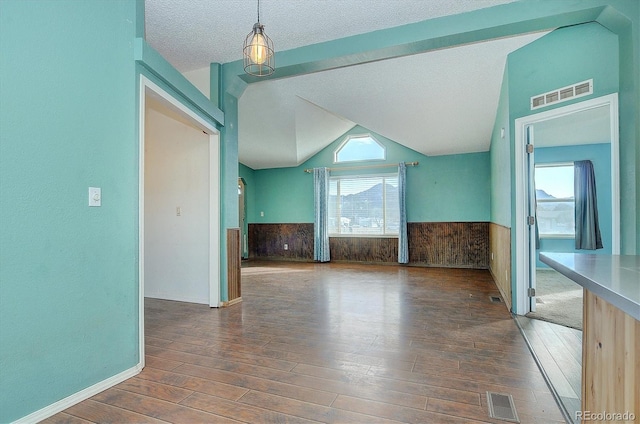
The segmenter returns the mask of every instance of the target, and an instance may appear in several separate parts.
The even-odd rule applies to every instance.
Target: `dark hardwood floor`
[[[145,306],[146,366],[139,375],[47,419],[45,423],[128,422],[220,423],[231,422],[256,423],[315,422],[348,423],[455,423],[482,422],[505,423],[489,418],[486,391],[512,394],[521,423],[565,422],[514,321],[503,303],[492,303],[489,297],[500,295],[488,271],[346,264],[280,263],[251,263],[242,270],[242,302],[224,309],[211,309],[203,305],[148,299]]]
[[[581,410],[582,349],[582,331],[553,323],[518,315],[517,319],[534,352],[562,403],[570,420],[575,421],[576,413]]]

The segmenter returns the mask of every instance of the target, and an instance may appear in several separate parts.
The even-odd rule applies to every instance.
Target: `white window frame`
[[[396,232],[387,232],[387,210],[386,203],[387,205],[386,185],[385,180],[388,178],[393,178],[398,179],[398,172],[393,173],[371,174],[342,175],[330,176],[330,186],[332,181],[339,180],[347,180],[371,178],[381,178],[383,186],[383,205],[382,212],[383,214],[382,233],[377,234],[355,233],[350,232],[346,233],[341,232],[337,233],[333,232],[328,233],[330,237],[350,237],[389,238],[399,238],[399,230]],[[336,198],[337,205],[335,206],[336,216],[329,216],[330,219],[334,218],[339,221],[341,220],[340,205],[340,184],[338,181],[338,192]],[[337,227],[342,230],[342,224]],[[331,232],[332,228],[330,225],[329,229]]]
[[[538,226],[538,235],[540,239],[575,239],[575,222],[574,224],[573,233],[569,234],[553,233],[542,233],[540,230],[540,226]],[[536,195],[536,202],[538,206],[541,203],[565,203],[569,202],[573,203],[573,211],[575,216],[575,191],[574,196],[570,198],[537,199]],[[536,170],[540,168],[551,168],[570,167],[574,169],[574,162],[554,162],[552,163],[541,163],[535,164]],[[539,218],[537,223],[540,223]],[[537,215],[538,211],[536,211]]]

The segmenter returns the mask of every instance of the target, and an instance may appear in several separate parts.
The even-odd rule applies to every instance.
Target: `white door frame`
[[[209,135],[209,200],[209,307],[221,307],[220,296],[220,200],[220,135],[218,130],[156,84],[143,75],[140,75],[139,108],[139,177],[139,203],[138,207],[139,231],[138,237],[139,243],[139,326],[140,364],[144,367],[144,234],[144,211],[145,135],[145,106],[147,89],[161,97],[166,104],[191,120],[193,125]]]
[[[562,107],[523,117],[515,120],[515,144],[514,148],[515,162],[514,172],[515,176],[515,270],[514,275],[516,279],[514,299],[514,314],[523,315],[529,312],[529,304],[527,292],[531,264],[529,260],[529,247],[530,239],[526,221],[527,211],[527,196],[526,185],[528,177],[526,167],[526,150],[524,146],[526,139],[526,128],[530,125],[581,111],[604,106],[609,106],[610,116],[611,161],[612,225],[612,254],[620,254],[620,205],[619,178],[619,135],[618,112],[618,93],[611,94]]]

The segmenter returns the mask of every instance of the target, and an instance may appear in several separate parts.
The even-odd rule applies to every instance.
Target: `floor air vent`
[[[487,399],[489,410],[489,414],[491,418],[518,423],[520,422],[518,418],[512,396],[508,394],[501,394],[487,391]]]
[[[494,303],[502,303],[502,299],[498,296],[489,296],[491,302]]]

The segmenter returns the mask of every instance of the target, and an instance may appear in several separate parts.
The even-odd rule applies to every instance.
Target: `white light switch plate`
[[[88,190],[89,196],[89,206],[92,207],[100,207],[101,205],[101,188],[91,187],[90,186]]]

